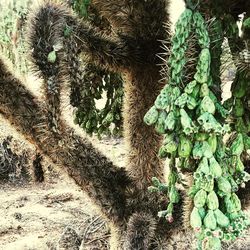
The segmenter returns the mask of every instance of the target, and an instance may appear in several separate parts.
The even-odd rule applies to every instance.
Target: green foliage
[[[243,24],[244,28],[248,28],[249,30],[250,26],[250,18],[248,18],[244,20]]]
[[[27,72],[27,63],[25,53],[26,55],[25,44],[25,23],[29,5],[30,1],[28,0],[12,0],[8,1],[0,2],[0,13],[1,17],[0,24],[0,51],[7,57],[11,60],[15,68],[23,74]]]
[[[86,18],[88,17],[88,8],[90,4],[91,0],[74,0],[73,3],[73,9],[77,12],[79,16]]]

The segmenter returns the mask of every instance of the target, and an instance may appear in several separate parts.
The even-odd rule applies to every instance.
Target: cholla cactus
[[[213,32],[208,30],[205,19],[217,14],[215,7],[208,14],[205,7],[212,6],[210,0],[195,6],[190,3],[177,24],[176,33],[172,39],[172,54],[169,58],[170,71],[169,84],[165,86],[158,81],[162,79],[160,72],[160,60],[155,54],[164,53],[160,40],[165,40],[165,47],[170,41],[170,36],[163,23],[168,21],[168,1],[163,0],[139,1],[106,1],[93,0],[92,3],[109,22],[114,33],[110,36],[105,35],[86,21],[81,21],[64,5],[47,1],[37,7],[28,21],[30,29],[29,43],[34,69],[44,80],[43,88],[45,94],[42,101],[37,99],[13,74],[1,59],[0,64],[0,112],[44,154],[57,164],[65,167],[69,174],[100,208],[103,215],[109,220],[115,240],[111,246],[115,249],[148,249],[157,248],[156,243],[159,238],[168,245],[175,228],[184,234],[180,227],[182,214],[181,197],[186,196],[188,206],[183,210],[192,221],[191,225],[194,229],[201,247],[208,249],[219,249],[223,240],[232,240],[244,231],[248,223],[244,214],[241,210],[241,203],[235,191],[249,179],[241,158],[249,143],[246,132],[236,130],[235,123],[229,123],[230,118],[235,112],[242,117],[246,114],[242,110],[241,97],[233,96],[238,99],[233,106],[234,113],[220,102],[219,80],[211,72],[211,63],[216,62],[219,66],[219,59],[213,57],[215,48],[219,51],[221,42],[211,41]],[[108,70],[120,72],[125,79],[124,118],[125,139],[128,147],[127,169],[117,167],[94,147],[87,139],[76,134],[62,118],[63,106],[60,98],[63,92],[69,95],[70,70],[68,68],[70,56],[65,44],[67,37],[71,38],[76,52],[83,53],[86,59]],[[167,184],[163,184],[163,164],[160,158],[170,157],[170,171]],[[192,66],[184,67],[190,58],[189,45],[190,41],[196,41],[194,47],[198,57],[192,60]],[[224,3],[218,2],[220,13],[232,11],[232,18],[239,10],[233,5],[224,7]],[[229,126],[236,135],[226,145],[222,139],[223,135],[229,132]],[[189,184],[184,183],[180,169],[184,172],[190,171],[193,175]],[[160,148],[161,136],[143,122],[143,117],[147,124],[155,124],[158,133],[164,134],[163,144]],[[177,183],[183,184],[189,194],[181,194],[177,188]],[[221,20],[217,20],[213,27],[221,35]],[[168,196],[169,203],[159,197],[158,192]],[[146,191],[153,177],[153,185],[150,189],[152,193]],[[226,23],[228,15],[223,16]],[[235,37],[230,36],[232,44]],[[248,8],[246,3],[242,8]],[[212,43],[217,45],[211,48]]]
[[[174,209],[173,203],[179,203],[179,196],[175,186],[180,179],[179,170],[188,169],[193,172],[193,183],[189,190],[188,194],[193,200],[193,205],[184,211],[190,219],[189,223],[194,230],[198,240],[198,249],[221,249],[221,241],[235,240],[248,228],[250,221],[242,210],[240,200],[236,193],[241,185],[245,187],[245,182],[250,181],[250,176],[245,170],[241,158],[243,151],[248,149],[248,135],[247,123],[243,122],[244,110],[243,100],[245,96],[248,83],[245,72],[239,69],[240,81],[236,80],[233,86],[233,97],[229,100],[228,111],[216,96],[217,92],[212,89],[220,86],[221,82],[215,72],[212,73],[211,61],[215,62],[219,67],[222,42],[224,32],[221,20],[216,19],[216,14],[209,31],[204,19],[196,6],[187,1],[187,8],[180,17],[176,25],[176,30],[172,42],[172,49],[169,61],[170,71],[170,77],[169,81],[155,101],[154,105],[144,117],[145,122],[150,125],[155,124],[156,131],[166,136],[158,155],[163,158],[167,157],[171,159],[169,166],[170,176],[178,176],[173,181],[170,177],[166,185],[158,183],[157,189],[160,191],[163,185],[169,202],[166,210],[159,212],[159,216],[164,217],[169,221],[174,222],[172,216]],[[193,80],[186,84],[183,80],[183,68],[188,59],[184,56],[187,49],[187,41],[192,29],[200,47],[200,52]],[[234,37],[238,37],[236,22],[232,21],[226,25],[227,31],[230,35],[231,43],[235,42]],[[223,142],[223,135],[231,131],[238,133],[228,142]],[[219,33],[219,40],[210,42],[214,37]],[[180,162],[177,169],[177,159]],[[149,191],[155,191],[150,186]],[[214,51],[219,51],[218,56]],[[225,23],[229,18],[225,17]]]

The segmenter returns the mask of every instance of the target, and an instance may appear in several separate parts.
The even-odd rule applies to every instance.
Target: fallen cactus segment
[[[250,224],[249,220],[241,208],[241,203],[236,193],[241,186],[250,179],[250,175],[244,170],[244,165],[241,159],[242,154],[249,145],[249,139],[246,132],[238,123],[243,120],[244,110],[242,98],[247,87],[244,81],[235,85],[235,91],[233,90],[233,101],[231,106],[224,107],[213,87],[220,85],[220,80],[215,79],[210,62],[215,61],[212,57],[215,47],[211,45],[210,38],[214,31],[209,31],[205,20],[200,12],[194,9],[186,8],[176,23],[175,33],[172,39],[172,48],[168,63],[170,70],[170,77],[167,84],[156,99],[154,105],[145,115],[144,122],[149,125],[154,125],[157,132],[164,136],[163,144],[159,151],[159,158],[170,158],[169,173],[167,184],[160,183],[157,179],[153,178],[153,186],[149,187],[149,191],[163,193],[168,197],[168,205],[165,211],[160,211],[158,215],[166,218],[169,222],[173,222],[174,205],[180,201],[180,195],[175,184],[182,183],[180,171],[186,170],[192,172],[193,181],[188,191],[188,196],[192,199],[193,207],[190,213],[190,225],[193,229],[198,241],[198,249],[221,249],[222,241],[230,241],[242,236],[243,232]],[[188,48],[187,41],[194,34],[197,41],[199,54],[195,73],[191,82],[184,82],[185,65],[189,62],[186,56]],[[215,18],[212,29],[218,34],[223,34],[221,21]],[[235,135],[230,142],[223,142],[223,136],[230,133]],[[234,126],[228,121],[231,116],[238,118]],[[220,51],[222,43],[220,38],[215,50]],[[217,65],[221,65],[218,58]]]

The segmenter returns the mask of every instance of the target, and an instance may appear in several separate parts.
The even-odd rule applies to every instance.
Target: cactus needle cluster
[[[172,50],[168,62],[170,69],[170,79],[157,98],[152,108],[145,114],[144,123],[155,126],[156,131],[164,136],[163,144],[159,151],[159,158],[170,158],[169,169],[169,175],[167,184],[160,183],[157,179],[153,177],[153,186],[149,187],[149,191],[161,192],[167,195],[169,203],[166,210],[160,211],[158,215],[166,218],[169,222],[173,222],[174,204],[179,202],[180,196],[175,185],[182,182],[180,171],[187,170],[193,172],[193,182],[186,194],[192,199],[193,207],[189,216],[190,220],[190,225],[193,229],[198,241],[198,249],[221,249],[222,241],[230,241],[242,236],[245,229],[249,226],[250,222],[246,215],[241,208],[241,202],[236,193],[241,186],[250,179],[250,175],[245,171],[241,158],[243,151],[247,149],[249,144],[249,139],[246,135],[246,131],[238,128],[244,112],[242,98],[247,87],[244,80],[236,84],[233,90],[233,97],[232,106],[225,108],[214,91],[213,86],[220,85],[220,80],[215,79],[211,65],[213,60],[220,64],[219,59],[211,58],[215,53],[210,52],[215,49],[221,52],[222,39],[218,40],[218,44],[213,41],[216,46],[211,46],[211,37],[214,33],[223,34],[221,21],[217,19],[213,22],[213,30],[209,32],[205,20],[200,12],[194,9],[186,8],[176,23],[175,33],[172,39]],[[195,36],[200,51],[195,73],[191,82],[184,83],[184,68],[187,62],[185,55],[188,48],[187,41],[192,32]],[[224,142],[223,135],[233,133],[234,137],[228,142]],[[227,119],[232,116],[236,117],[237,123],[234,127]]]

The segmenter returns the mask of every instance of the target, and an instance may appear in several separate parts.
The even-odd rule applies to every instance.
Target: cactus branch
[[[16,128],[20,132],[30,141],[36,145],[43,154],[49,156],[57,165],[65,166],[69,174],[83,190],[87,192],[97,205],[99,205],[104,215],[114,222],[119,223],[123,220],[126,213],[126,189],[129,185],[130,181],[124,169],[116,167],[112,162],[95,149],[89,141],[75,134],[71,128],[65,124],[63,130],[59,135],[55,136],[48,125],[47,110],[43,103],[39,101],[26,88],[8,69],[1,59],[0,61],[0,113],[12,123]]]
[[[37,64],[46,67],[43,60],[39,60],[39,56],[45,52],[49,52],[56,48],[60,48],[62,40],[69,35],[74,38],[78,46],[79,52],[84,52],[85,59],[111,71],[119,71],[128,67],[138,61],[134,47],[134,40],[132,39],[129,45],[126,40],[118,36],[108,37],[98,31],[98,29],[92,26],[86,21],[82,21],[75,16],[65,5],[48,2],[50,1],[43,3],[30,14],[29,21],[30,27],[29,32],[28,43],[36,46],[32,48],[32,56],[37,60]],[[45,51],[41,50],[41,47],[45,48]],[[44,38],[41,43],[40,38]]]

